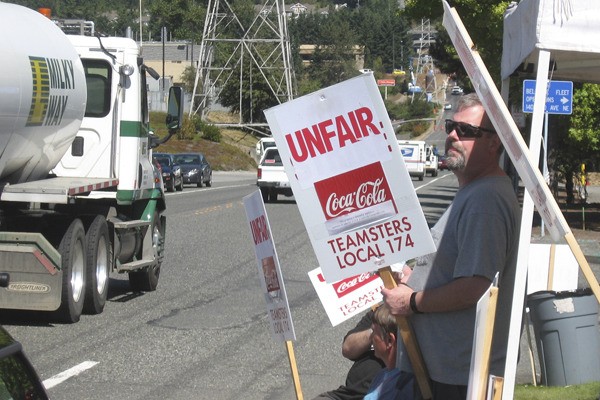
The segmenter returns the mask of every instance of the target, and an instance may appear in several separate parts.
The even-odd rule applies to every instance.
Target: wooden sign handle
[[[484,336],[482,349],[480,349],[482,355],[481,370],[479,373],[479,393],[477,393],[477,399],[481,400],[485,400],[487,396],[489,377],[489,368],[491,357],[492,343],[498,294],[498,287],[491,287],[489,295],[489,299],[484,328]],[[489,389],[493,390],[493,386]]]
[[[396,319],[399,330],[401,336],[412,366],[413,371],[421,392],[423,399],[431,399],[432,397],[428,374],[412,328],[407,318],[401,316],[397,316]],[[389,266],[379,269],[379,274],[384,284],[385,288],[390,289],[395,288],[397,285],[393,277],[391,268]]]
[[[301,388],[299,376],[292,341],[288,340],[286,343],[286,347],[289,361],[292,373],[293,381],[295,389],[296,395],[297,400],[303,400],[303,394]]]
[[[572,251],[579,265],[581,270],[584,275],[598,302],[600,303],[600,286],[597,281],[592,270],[589,265],[574,235],[570,232],[564,237]]]

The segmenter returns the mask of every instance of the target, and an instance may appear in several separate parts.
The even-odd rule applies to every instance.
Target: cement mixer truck
[[[66,35],[53,21],[36,11],[16,5],[0,2],[0,52],[2,59],[0,70],[0,308],[7,309],[47,311],[57,320],[69,323],[78,321],[82,313],[99,314],[106,304],[110,272],[127,273],[132,291],[152,291],[156,289],[165,247],[165,200],[160,173],[152,161],[152,148],[161,143],[150,131],[146,90],[147,75],[157,79],[159,74],[144,65],[139,47],[132,39],[81,35]],[[168,103],[167,124],[172,135],[182,122],[182,91],[171,87]]]

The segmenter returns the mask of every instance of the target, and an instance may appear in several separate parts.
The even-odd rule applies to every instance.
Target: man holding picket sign
[[[503,377],[505,362],[518,247],[520,207],[511,182],[499,165],[503,145],[476,94],[462,96],[453,119],[445,121],[447,165],[458,178],[459,189],[452,204],[433,229],[433,238],[439,240],[436,254],[424,258],[427,262],[417,264],[408,278],[398,279],[397,288],[381,290],[385,301],[393,315],[410,317],[431,381],[433,399],[453,400],[466,399],[476,316],[476,304],[489,287],[495,275],[499,272],[499,295],[495,320],[490,374]],[[399,365],[403,370],[410,371],[410,364],[404,355]]]
[[[373,75],[369,72],[266,110],[265,115],[278,148],[299,209],[325,280],[330,283],[361,274],[379,270],[396,263],[436,251],[428,226],[408,172],[403,161],[393,127]],[[401,334],[408,344],[411,357],[417,366],[421,365],[412,336]],[[426,371],[418,372],[414,374],[426,393]],[[399,324],[401,332],[409,332],[401,317]]]

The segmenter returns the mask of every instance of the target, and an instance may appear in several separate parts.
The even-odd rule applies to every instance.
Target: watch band
[[[409,300],[410,308],[414,314],[421,314],[424,312],[422,312],[417,309],[416,302],[416,297],[417,291],[413,291],[410,297],[410,302]]]

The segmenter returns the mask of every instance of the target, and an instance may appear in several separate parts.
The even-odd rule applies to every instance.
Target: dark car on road
[[[212,184],[212,169],[210,164],[202,153],[180,153],[175,155],[175,161],[180,165],[183,178],[183,183],[188,184],[195,184],[199,187],[202,187],[204,183],[209,188]]]
[[[448,170],[448,168],[445,155],[440,155],[438,158],[438,169],[441,170]]]
[[[176,162],[173,154],[163,153],[154,153],[153,156],[160,165],[162,170],[162,178],[167,191],[172,192],[176,190],[180,191],[183,190],[183,180],[182,171],[180,165]]]
[[[22,345],[11,336],[4,328],[0,326],[0,399],[19,399],[46,400],[48,397],[44,387],[37,373],[23,351]]]

